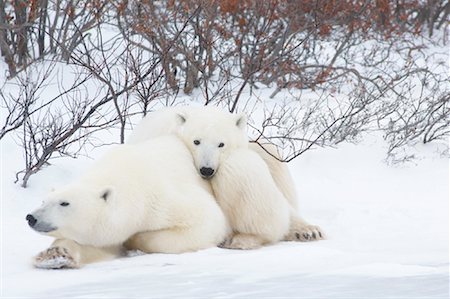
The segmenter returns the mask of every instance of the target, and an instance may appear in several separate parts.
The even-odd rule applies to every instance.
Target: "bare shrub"
[[[445,48],[445,39],[439,40],[434,33],[447,30],[450,5],[444,1],[324,1],[320,0],[295,2],[284,0],[258,1],[215,0],[151,1],[90,1],[55,0],[45,1],[5,1],[0,1],[0,50],[8,69],[9,81],[0,92],[0,98],[6,117],[0,125],[0,139],[13,132],[22,142],[27,163],[21,175],[24,187],[31,175],[46,165],[52,157],[64,155],[75,156],[93,141],[93,133],[101,130],[118,129],[117,142],[124,142],[126,130],[131,126],[131,118],[137,114],[144,115],[158,103],[168,106],[179,103],[181,94],[196,97],[206,105],[218,105],[232,112],[245,111],[251,115],[252,137],[258,142],[275,144],[283,150],[281,161],[291,161],[314,147],[335,146],[344,141],[357,142],[364,131],[375,130],[382,131],[389,145],[388,156],[395,160],[408,160],[399,154],[404,147],[445,138],[449,133],[449,72],[444,60],[449,56],[436,50]],[[70,85],[58,70],[62,60],[75,72]],[[51,99],[43,99],[39,96],[53,87],[55,83],[59,88]]]

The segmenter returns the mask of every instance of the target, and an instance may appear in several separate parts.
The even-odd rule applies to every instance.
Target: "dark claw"
[[[301,237],[299,233],[296,233],[295,235],[298,240],[300,240],[300,236]]]
[[[318,233],[320,238],[322,238],[322,235],[320,231]]]
[[[218,245],[219,248],[224,248],[231,243],[231,240],[225,239],[224,241],[219,244]]]
[[[306,240],[309,240],[310,239],[310,235],[308,233],[304,233],[303,235]]]
[[[312,238],[315,239],[316,239],[316,235],[314,231],[312,234]]]

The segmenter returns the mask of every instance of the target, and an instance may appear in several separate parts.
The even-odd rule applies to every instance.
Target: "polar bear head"
[[[248,147],[248,139],[246,131],[247,119],[244,114],[233,114],[219,109],[215,107],[204,107],[200,108],[192,109],[185,113],[178,113],[180,125],[178,135],[184,142],[189,149],[193,157],[195,166],[202,177],[207,179],[212,178],[217,171],[221,164],[221,161],[227,157],[229,153],[238,148],[244,148]]]
[[[29,226],[37,232],[58,238],[68,239],[73,240],[81,244],[97,246],[105,246],[114,245],[118,243],[116,239],[120,236],[120,228],[115,229],[122,222],[117,220],[114,204],[114,193],[111,187],[104,188],[100,188],[92,186],[81,186],[81,184],[73,184],[52,192],[48,195],[41,207],[26,216]]]

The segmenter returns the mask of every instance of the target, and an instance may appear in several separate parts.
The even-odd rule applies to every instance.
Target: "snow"
[[[427,145],[416,149],[423,156],[413,164],[389,166],[384,162],[386,146],[378,136],[366,135],[361,145],[343,144],[337,149],[317,149],[306,153],[289,164],[299,191],[300,211],[306,220],[322,227],[327,234],[327,240],[308,243],[285,242],[251,251],[238,251],[215,248],[177,255],[163,254],[142,255],[135,253],[117,260],[88,265],[76,270],[48,270],[32,268],[32,257],[49,246],[53,239],[38,234],[29,229],[24,216],[39,205],[43,194],[52,188],[69,182],[92,163],[92,159],[82,157],[77,159],[61,158],[31,178],[29,188],[24,189],[13,183],[15,171],[21,168],[22,158],[19,148],[8,135],[1,142],[1,298],[8,298],[208,298],[442,298],[449,298],[449,160],[435,153],[436,145]],[[98,156],[109,147],[105,146],[94,150],[92,157]]]

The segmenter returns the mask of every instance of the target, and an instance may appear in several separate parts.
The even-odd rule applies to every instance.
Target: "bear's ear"
[[[107,202],[111,195],[112,191],[110,188],[106,188],[106,189],[102,191],[100,197],[106,202]]]
[[[246,129],[247,125],[247,118],[245,114],[241,113],[239,113],[236,117],[236,125],[239,129],[244,130]]]
[[[186,121],[186,116],[182,113],[177,113],[176,115],[177,121],[179,125],[183,125]]]

